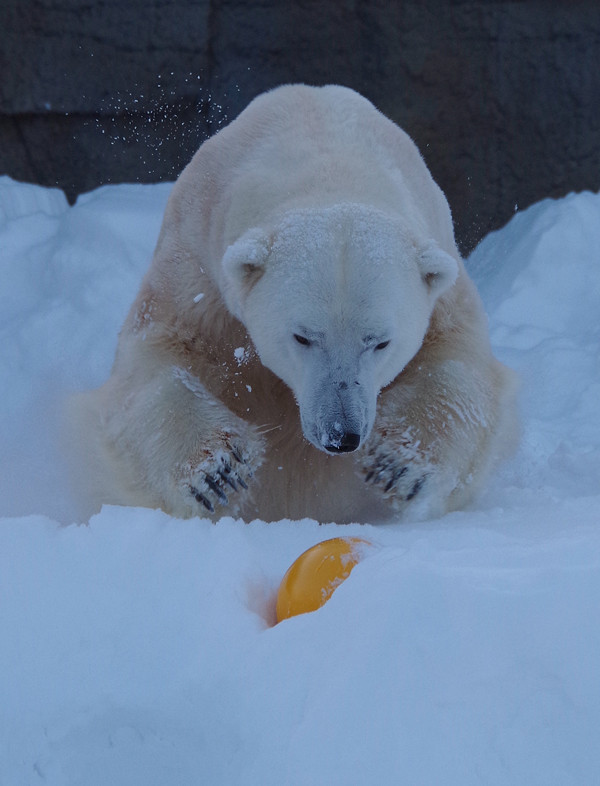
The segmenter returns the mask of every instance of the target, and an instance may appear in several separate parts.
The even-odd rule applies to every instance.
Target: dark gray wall
[[[0,171],[19,179],[62,187],[70,198],[104,183],[174,179],[200,142],[239,112],[258,92],[284,82],[341,83],[359,90],[412,135],[451,203],[461,247],[467,251],[484,233],[505,223],[515,209],[547,196],[560,196],[571,190],[600,189],[600,2],[516,2],[507,0],[395,2],[391,0],[171,0],[0,0]]]

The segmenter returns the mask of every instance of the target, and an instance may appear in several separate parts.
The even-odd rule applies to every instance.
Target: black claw
[[[384,457],[378,457],[374,466],[369,472],[366,477],[366,482],[372,481],[374,485],[378,483],[381,479],[382,475],[386,468],[386,464],[384,462]]]
[[[205,480],[210,489],[217,495],[223,504],[228,504],[228,499],[227,497],[214,478],[206,473]]]
[[[236,448],[232,447],[230,449],[231,454],[235,460],[239,463],[245,464],[246,462],[242,457],[240,453]]]
[[[214,508],[211,502],[201,493],[194,487],[191,487],[191,492],[197,501],[203,504],[204,506],[209,512],[214,513]]]
[[[247,484],[246,484],[242,478],[238,476],[237,479],[238,483],[242,486],[243,489],[247,490],[248,488]]]
[[[409,467],[405,466],[399,470],[394,473],[393,479],[394,483],[395,483],[408,472],[408,468]]]
[[[416,496],[416,495],[421,489],[425,481],[425,477],[420,477],[414,484],[412,488],[410,493],[406,496],[406,501],[409,501]]]
[[[234,491],[238,491],[235,481],[226,473],[228,472],[219,471],[219,475],[223,482],[228,484]]]
[[[404,466],[399,470],[393,473],[391,478],[385,488],[385,492],[389,491],[396,483],[398,480],[408,472],[408,467]]]

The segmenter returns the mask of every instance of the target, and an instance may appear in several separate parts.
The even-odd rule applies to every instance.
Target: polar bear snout
[[[329,434],[324,434],[322,438],[323,448],[330,453],[343,453],[352,452],[358,448],[361,442],[361,438],[360,434],[350,431],[344,431],[335,426]]]
[[[372,402],[368,401],[364,386],[330,381],[317,386],[307,400],[300,401],[300,411],[303,432],[306,439],[323,452],[334,455],[354,452],[359,448],[369,435],[373,423],[376,400],[375,395]]]

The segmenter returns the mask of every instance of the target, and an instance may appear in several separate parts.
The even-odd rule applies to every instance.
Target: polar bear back
[[[317,88],[300,85],[286,85],[265,93],[254,100],[237,119],[202,145],[175,186],[170,208],[183,218],[194,216],[197,226],[185,228],[184,237],[207,249],[207,259],[220,260],[227,246],[234,242],[250,227],[264,224],[291,209],[320,205],[324,207],[342,202],[358,202],[405,217],[417,241],[434,239],[446,252],[458,258],[454,239],[450,210],[443,194],[432,178],[417,148],[408,135],[377,110],[369,101],[348,88],[333,85]],[[190,199],[196,200],[196,209],[190,211]],[[184,210],[177,207],[180,199],[185,200]]]

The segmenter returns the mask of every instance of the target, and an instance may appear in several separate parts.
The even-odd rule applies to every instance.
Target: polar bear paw
[[[184,488],[186,494],[210,513],[214,513],[219,507],[228,506],[236,511],[242,505],[255,471],[260,465],[262,457],[260,451],[250,451],[232,439],[229,434],[223,434],[222,439],[218,440],[216,446],[203,448],[201,457],[180,468],[180,483]]]
[[[371,450],[369,454],[369,460],[363,468],[365,482],[380,489],[384,497],[393,497],[400,501],[409,502],[419,494],[425,485],[429,474],[425,466],[414,459],[410,459],[394,453],[381,450]]]
[[[396,508],[402,507],[416,499],[428,495],[427,490],[435,473],[435,467],[431,460],[430,453],[424,446],[413,430],[400,421],[396,427],[383,426],[375,431],[366,449],[361,465],[361,469],[365,482],[376,490]]]

